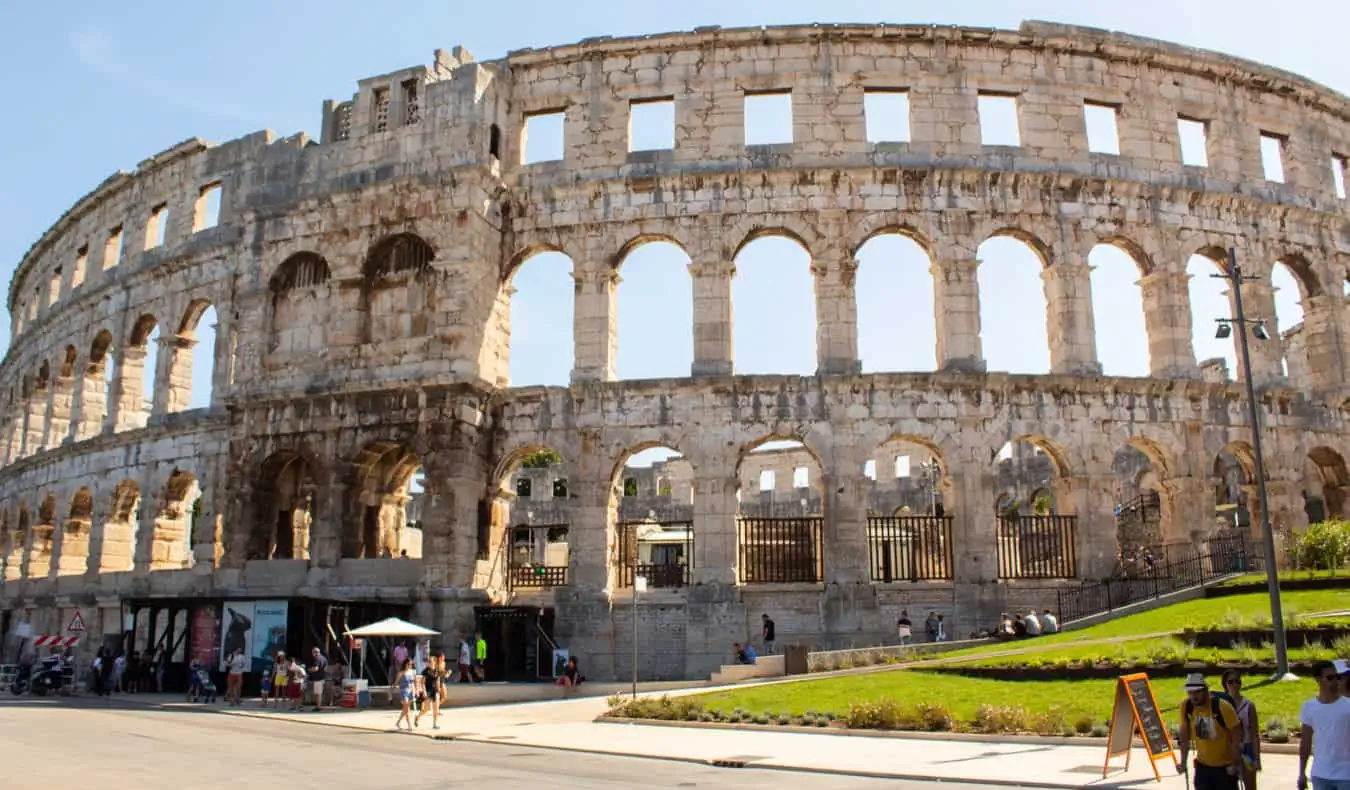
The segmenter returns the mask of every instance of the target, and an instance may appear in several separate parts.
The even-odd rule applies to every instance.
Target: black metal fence
[[[508,570],[508,584],[511,589],[524,588],[542,588],[567,585],[568,566],[530,565],[511,565]]]
[[[620,567],[620,586],[632,587],[636,576],[643,576],[651,588],[677,588],[689,585],[689,573],[694,561],[694,534],[692,521],[642,521],[619,523],[618,528]]]
[[[867,523],[867,537],[871,578],[875,582],[949,580],[953,578],[953,567],[951,538],[952,520],[951,516],[912,516],[886,517],[870,516]]]
[[[508,546],[507,584],[510,589],[564,586],[568,583],[568,560],[571,554],[566,549],[569,524],[547,524],[543,525],[518,525],[509,530],[510,542]],[[549,547],[563,547],[561,552]],[[549,557],[560,552],[562,557]]]
[[[997,539],[998,578],[1003,579],[1047,579],[1072,578],[1076,576],[1076,517],[1067,515],[1001,517],[997,520]]]
[[[1246,536],[1233,535],[1209,540],[1202,551],[1191,550],[1154,565],[1147,573],[1129,578],[1117,578],[1085,583],[1076,588],[1058,590],[1057,605],[1060,622],[1064,623],[1107,612],[1197,586],[1234,574],[1260,571],[1264,566]]]
[[[740,582],[748,584],[762,583],[821,582],[823,577],[822,517],[782,518],[760,518],[740,517],[738,521],[738,561]]]

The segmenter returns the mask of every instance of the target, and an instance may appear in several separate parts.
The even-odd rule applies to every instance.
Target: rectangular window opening
[[[1285,177],[1283,162],[1283,154],[1287,140],[1282,136],[1262,131],[1260,135],[1260,148],[1264,178],[1268,181],[1279,183],[1284,183]]]
[[[670,96],[664,98],[636,100],[630,102],[629,113],[628,148],[629,152],[660,150],[672,150],[675,145],[675,102]]]
[[[167,204],[160,204],[152,209],[146,228],[146,234],[145,249],[151,249],[162,246],[165,242],[165,236],[167,227],[168,213]]]
[[[89,249],[88,245],[84,245],[77,250],[76,257],[72,273],[72,278],[71,285],[72,289],[77,288],[84,282],[85,278]]]
[[[501,157],[501,132],[500,127],[494,123],[489,127],[489,156],[500,161]]]
[[[565,130],[565,112],[560,110],[526,114],[523,126],[521,148],[522,155],[521,164],[528,165],[537,163],[563,160],[565,152],[564,134]]]
[[[876,460],[867,460],[863,467],[863,476],[874,481],[876,480]]]
[[[744,96],[744,120],[745,146],[761,145],[791,144],[794,138],[793,131],[792,99],[790,91],[774,91],[770,92],[747,92]]]
[[[1207,121],[1178,116],[1178,129],[1181,158],[1183,166],[1208,167],[1207,152]]]
[[[1020,131],[1018,113],[1018,98],[1014,95],[990,93],[981,93],[978,97],[978,113],[981,135],[981,144],[987,146],[999,146],[1020,147]]]
[[[37,319],[40,299],[40,289],[35,289],[32,300],[28,303],[27,318],[30,323]]]
[[[793,477],[793,484],[794,488],[805,488],[809,486],[809,471],[808,467],[803,466],[794,468]]]
[[[1119,108],[1113,105],[1085,102],[1084,109],[1086,130],[1089,152],[1116,155],[1120,155],[1120,145],[1118,125]]]
[[[910,115],[910,103],[908,91],[900,89],[864,89],[864,112],[867,141],[872,144],[885,143],[906,143],[911,141]]]
[[[120,226],[110,230],[105,246],[102,269],[106,271],[119,265],[122,248],[123,228]]]
[[[222,184],[214,183],[206,186],[201,189],[194,206],[194,233],[216,227],[219,223],[222,194]]]
[[[895,478],[909,478],[911,475],[911,470],[910,457],[907,455],[895,456]]]
[[[53,273],[49,280],[47,305],[49,309],[59,301],[61,295],[62,277],[62,270],[58,267]]]
[[[390,103],[389,89],[385,88],[374,89],[373,96],[374,109],[373,118],[374,132],[382,132],[388,129]]]
[[[775,490],[776,477],[773,470],[764,470],[760,473],[759,484],[759,488],[760,492],[771,491]]]
[[[1333,183],[1336,196],[1339,199],[1346,199],[1347,195],[1346,184],[1347,162],[1347,158],[1341,155],[1333,154],[1331,158],[1331,163]]]
[[[417,80],[411,79],[403,82],[402,87],[404,103],[404,125],[416,125],[421,121],[419,95],[419,85]]]

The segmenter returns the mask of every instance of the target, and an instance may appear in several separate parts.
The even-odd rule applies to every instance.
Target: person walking
[[[1231,703],[1212,695],[1202,674],[1192,672],[1185,681],[1186,698],[1181,705],[1181,717],[1179,732],[1180,761],[1177,765],[1178,774],[1186,770],[1187,758],[1193,742],[1195,747],[1193,790],[1237,790],[1241,761],[1241,726]]]
[[[474,679],[476,683],[482,683],[485,679],[485,665],[488,655],[488,649],[486,641],[480,633],[476,631],[475,635],[474,672]]]
[[[776,640],[776,626],[774,622],[767,613],[762,615],[762,633],[763,651],[764,655],[772,655],[774,651],[774,647]]]
[[[1233,705],[1238,719],[1242,727],[1241,752],[1242,759],[1241,778],[1244,790],[1257,790],[1257,773],[1261,770],[1260,731],[1258,716],[1254,702],[1242,695],[1242,678],[1236,670],[1227,670],[1222,675],[1221,684]]]
[[[416,680],[417,676],[410,659],[404,658],[395,681],[399,692],[400,708],[400,713],[395,725],[397,729],[403,729],[402,725],[406,722],[410,731],[414,726],[411,716],[411,707],[414,699]]]
[[[322,710],[322,702],[328,669],[328,661],[318,646],[314,646],[311,652],[311,661],[307,671],[308,678],[314,698],[316,712]]]
[[[1299,771],[1297,781],[1297,790],[1306,790],[1308,785],[1307,766],[1309,759],[1314,757],[1311,777],[1313,790],[1350,790],[1350,699],[1341,694],[1342,682],[1333,663],[1328,661],[1316,661],[1312,666],[1312,674],[1318,685],[1318,695],[1306,701],[1300,711]]]
[[[424,714],[430,713],[432,720],[432,729],[439,730],[439,717],[440,701],[443,690],[442,684],[446,666],[444,653],[438,652],[430,658],[421,675],[422,679],[422,703],[413,723],[415,727],[420,726],[420,720]]]
[[[471,683],[472,659],[473,651],[467,638],[461,640],[459,647],[457,666],[458,672],[458,682],[464,684]]]
[[[244,675],[248,668],[249,661],[243,649],[235,649],[229,657],[227,664],[227,683],[225,697],[226,705],[240,706],[242,702],[242,687]]]

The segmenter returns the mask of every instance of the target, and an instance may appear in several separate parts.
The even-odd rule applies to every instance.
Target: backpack
[[[1225,693],[1221,692],[1213,692],[1210,694],[1211,700],[1212,716],[1218,726],[1227,731],[1228,728],[1221,715],[1221,711],[1220,700],[1227,701],[1230,705],[1236,709],[1231,697]],[[1189,699],[1185,701],[1183,708],[1183,719],[1189,721],[1194,707]]]

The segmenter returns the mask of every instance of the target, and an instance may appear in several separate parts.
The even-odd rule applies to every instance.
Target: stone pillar
[[[1097,474],[1066,477],[1056,477],[1053,481],[1058,514],[1075,516],[1076,578],[1088,580],[1097,580],[1109,577],[1114,569],[1118,550],[1117,530],[1114,508],[1115,477],[1108,475]]]
[[[1160,481],[1160,525],[1165,550],[1169,552],[1199,547],[1205,538],[1213,529],[1215,521],[1214,482],[1200,477],[1171,477]]]
[[[74,441],[80,441],[99,435],[107,418],[108,388],[104,370],[106,359],[103,363],[86,365],[81,371],[76,384],[72,420],[74,424],[72,434]]]
[[[1314,391],[1323,392],[1339,389],[1345,385],[1342,341],[1339,316],[1343,310],[1345,301],[1344,297],[1325,294],[1308,298],[1303,301],[1304,317],[1301,334],[1302,348],[1306,361],[1304,368],[1307,372],[1308,383]],[[1289,363],[1291,375],[1296,364],[1290,359]],[[1292,356],[1292,349],[1286,352]]]
[[[987,458],[968,457],[961,459],[954,458],[949,461],[948,475],[943,476],[949,487],[944,490],[945,511],[952,519],[952,531],[954,578],[958,584],[981,586],[998,579],[998,566],[994,471]]]
[[[945,258],[933,261],[930,271],[933,277],[937,352],[939,370],[967,372],[985,372],[985,364],[981,350],[980,301],[976,273],[980,260],[965,258]]]
[[[737,579],[738,555],[737,504],[736,493],[739,484],[732,464],[729,474],[724,464],[719,464],[717,468],[701,468],[710,464],[694,467],[694,559],[691,575],[691,584],[711,584],[734,585]]]
[[[849,256],[841,260],[833,267],[812,264],[811,271],[814,276],[817,332],[818,373],[826,375],[853,375],[861,372],[861,364],[858,358],[857,333],[857,307],[855,291],[855,279],[858,262]]]
[[[691,367],[691,376],[730,376],[734,369],[734,313],[732,298],[732,283],[735,273],[734,262],[714,259],[690,263],[688,267],[693,291],[693,333],[694,357]]]
[[[316,513],[309,532],[309,561],[311,567],[336,567],[342,557],[343,547],[343,533],[348,527],[344,504],[350,500],[347,486],[334,474],[322,489],[321,496],[315,497]],[[359,521],[362,515],[358,513],[352,517]]]
[[[81,575],[86,573],[89,563],[90,541],[92,526],[90,521],[82,519],[68,519],[61,525],[55,551],[56,557],[52,571],[53,576]]]
[[[576,492],[577,497],[569,527],[568,538],[569,563],[568,584],[579,594],[596,593],[610,587],[616,569],[610,559],[614,556],[611,537],[616,519],[615,509],[612,505],[611,481],[597,469],[584,477],[579,474],[576,483],[569,479],[569,490]],[[584,474],[583,467],[592,466],[583,460],[578,463],[578,472]]]
[[[1090,280],[1090,267],[1079,260],[1066,258],[1048,267],[1042,272],[1047,308],[1047,337],[1049,344],[1051,374],[1101,376],[1101,367],[1096,354]]]
[[[147,489],[143,486],[140,501],[136,510],[136,529],[132,536],[133,547],[132,556],[132,570],[141,573],[156,569],[153,565],[155,558],[155,552],[160,541],[157,534],[159,532],[157,498],[145,494]]]
[[[24,438],[21,454],[27,456],[40,452],[43,448],[43,439],[46,432],[46,421],[47,391],[45,387],[34,391],[26,401],[25,408]]]
[[[1199,373],[1194,353],[1189,285],[1190,275],[1183,271],[1155,271],[1141,278],[1140,284],[1150,359],[1150,375],[1156,378],[1181,379],[1198,379]]]
[[[147,420],[147,411],[144,403],[143,376],[146,353],[145,347],[123,346],[121,350],[120,360],[116,367],[116,376],[114,390],[115,403],[108,418],[114,432],[145,427]]]
[[[478,555],[477,535],[479,508],[484,489],[483,480],[464,477],[439,478],[435,484],[427,487],[423,516],[423,583],[430,587],[447,587],[466,588],[473,585]],[[569,554],[574,554],[572,539],[573,532],[569,532]],[[431,470],[425,470],[428,481],[432,478]],[[580,528],[574,524],[572,530]]]
[[[867,538],[867,501],[874,482],[862,474],[862,461],[855,462],[850,458],[841,462],[845,468],[856,473],[822,473],[823,498],[826,506],[823,533],[825,582],[843,585],[852,584],[867,584],[871,583]]]
[[[160,382],[154,393],[153,417],[174,413],[187,409],[192,393],[192,353],[197,341],[174,335],[159,338],[159,352],[157,356],[157,366],[156,381]]]
[[[69,437],[71,426],[71,412],[74,383],[72,378],[56,376],[49,387],[50,392],[47,407],[48,416],[43,444],[47,448],[59,447]]]
[[[202,486],[200,495],[201,511],[196,521],[191,523],[191,534],[190,539],[193,567],[199,571],[207,573],[219,566],[223,553],[223,526],[224,520],[219,508],[221,497],[219,484],[212,482],[209,489]]]
[[[1265,319],[1267,332],[1271,335],[1269,340],[1259,340],[1251,334],[1251,324],[1247,328],[1250,358],[1253,370],[1252,383],[1258,388],[1279,384],[1285,380],[1281,365],[1283,357],[1282,343],[1276,330],[1274,297],[1271,285],[1266,280],[1255,280],[1242,283],[1242,294],[1245,317],[1250,321],[1257,319]],[[1246,375],[1239,346],[1240,340],[1235,334],[1240,328],[1235,326],[1233,339],[1238,369],[1238,379],[1242,380]]]
[[[575,288],[574,321],[574,366],[571,378],[573,382],[588,381],[613,381],[616,377],[617,335],[617,295],[618,273],[610,268],[602,271],[574,271]]]

